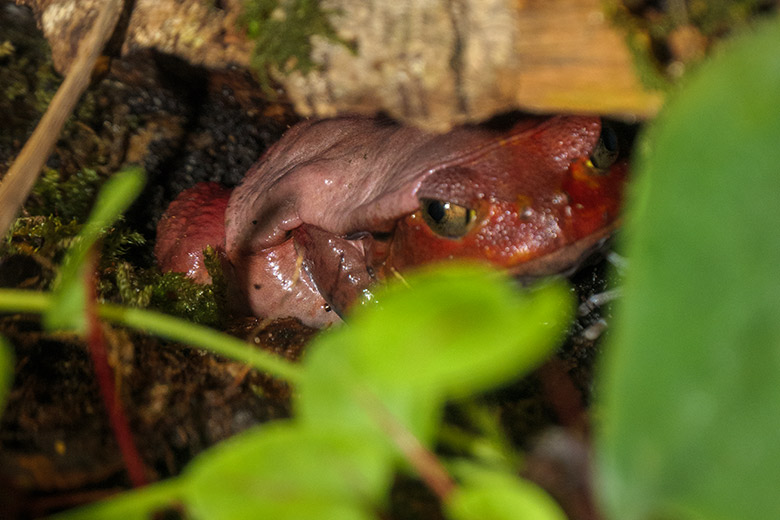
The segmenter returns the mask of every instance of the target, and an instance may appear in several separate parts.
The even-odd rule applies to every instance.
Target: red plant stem
[[[359,395],[365,408],[381,428],[391,439],[405,458],[417,472],[420,477],[427,486],[442,502],[446,502],[456,488],[456,484],[441,462],[434,453],[423,445],[421,441],[398,420],[373,393],[370,389],[366,388]]]
[[[546,400],[552,408],[557,418],[563,426],[587,434],[589,430],[589,421],[583,401],[582,393],[576,386],[561,360],[553,357],[540,367],[538,371],[543,390],[543,394]]]
[[[109,364],[105,340],[96,309],[97,294],[96,289],[96,254],[94,247],[90,250],[86,264],[87,272],[92,274],[85,276],[86,292],[86,313],[88,333],[88,345],[101,395],[107,411],[112,431],[119,446],[124,463],[133,487],[141,487],[147,484],[143,463],[134,441],[126,415],[121,404],[114,390],[113,379],[113,372]]]

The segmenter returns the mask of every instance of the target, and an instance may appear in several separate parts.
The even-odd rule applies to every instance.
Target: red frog
[[[355,116],[302,122],[289,130],[247,173],[241,184],[231,191],[213,183],[203,183],[183,192],[169,207],[159,224],[155,254],[162,270],[185,272],[200,283],[210,280],[201,258],[204,246],[211,245],[221,256],[230,296],[236,310],[264,317],[296,316],[307,324],[320,327],[340,320],[339,316],[375,282],[422,264],[454,258],[482,259],[526,278],[572,271],[614,232],[617,226],[627,168],[626,160],[619,159],[615,134],[596,117],[560,116],[546,118],[527,117],[501,128],[482,125],[457,128],[446,134],[431,134],[382,119]]]

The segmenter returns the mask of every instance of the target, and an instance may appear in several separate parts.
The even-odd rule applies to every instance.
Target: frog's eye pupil
[[[612,153],[618,153],[618,141],[616,133],[611,126],[605,125],[602,131],[601,136],[602,142],[606,150]]]
[[[476,212],[473,210],[464,206],[449,202],[434,199],[420,198],[421,212],[424,220],[430,229],[439,235],[453,239],[462,237],[470,230],[476,218]]]
[[[619,145],[617,136],[613,128],[607,124],[603,124],[599,139],[590,157],[591,162],[597,169],[604,170],[610,167],[617,159],[619,152]]]
[[[446,211],[445,204],[440,201],[436,200],[430,200],[425,206],[425,210],[430,218],[435,222],[439,223],[443,220],[446,215]]]

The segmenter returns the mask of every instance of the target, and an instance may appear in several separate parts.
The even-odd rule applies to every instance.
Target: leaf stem
[[[96,268],[97,262],[97,254],[94,247],[90,247],[86,264],[86,275],[82,277],[82,282],[88,295],[86,299],[87,343],[100,393],[109,418],[109,423],[120,450],[124,464],[131,482],[135,489],[147,485],[144,463],[138,450],[123,403],[114,386],[114,372],[109,362],[105,336],[96,310],[97,278]]]
[[[301,378],[302,371],[298,366],[266,352],[254,349],[243,341],[218,331],[157,312],[104,303],[97,306],[98,315],[103,319],[168,339],[208,350],[217,354],[246,363],[259,370],[270,373],[296,384]],[[0,289],[0,312],[22,312],[43,313],[51,307],[53,301],[52,294],[14,289]]]

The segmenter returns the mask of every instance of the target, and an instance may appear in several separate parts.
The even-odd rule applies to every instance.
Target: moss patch
[[[256,40],[252,63],[264,88],[270,88],[270,70],[276,70],[286,75],[296,70],[305,74],[315,69],[317,65],[311,56],[312,52],[311,37],[317,35],[348,46],[348,43],[339,37],[330,22],[329,17],[332,13],[321,9],[319,0],[247,0],[244,5],[244,14],[241,21],[246,27],[249,38]]]

